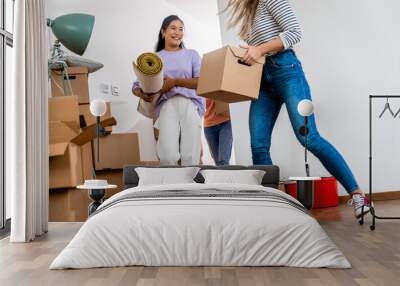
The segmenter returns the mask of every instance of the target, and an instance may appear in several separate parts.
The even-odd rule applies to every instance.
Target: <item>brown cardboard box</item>
[[[49,157],[50,155],[49,166],[49,186],[52,190],[52,188],[64,188],[76,186],[83,183],[82,162],[81,151],[80,146],[66,142],[68,143],[60,143],[50,144]]]
[[[63,221],[67,222],[82,221],[86,221],[88,217],[88,207],[92,200],[90,199],[88,190],[80,190],[72,188],[70,189],[56,189],[50,190],[49,199],[49,221]],[[122,181],[122,169],[114,170],[100,171],[96,172],[96,178],[106,180],[110,184],[119,186],[114,189],[110,189],[106,190],[105,199],[109,198],[115,194],[121,192],[123,188]]]
[[[68,76],[71,86],[72,90],[70,94],[65,95],[70,95],[72,94],[77,96],[79,104],[85,104],[90,103],[88,83],[88,71],[87,67],[79,66],[81,67],[68,67]],[[64,83],[68,89],[67,81],[62,80],[65,79],[61,70],[52,70],[51,74],[52,82],[51,80],[52,92],[52,97],[64,96]]]
[[[79,129],[76,125],[76,122],[71,122],[49,121],[49,188],[51,189],[76,187],[84,182],[84,179],[88,179],[92,178],[93,170],[93,163],[91,141],[95,137],[94,126],[92,125],[86,128],[80,133]],[[112,118],[104,121],[104,122],[111,121],[109,122],[116,121]]]
[[[70,188],[72,189],[64,189],[50,190],[49,197],[49,222],[84,222],[88,217],[88,207],[91,202],[91,200],[88,195],[88,190],[81,190]]]
[[[50,190],[49,195],[49,222],[71,222],[75,220],[75,215],[73,211],[69,209],[69,201],[67,197],[68,193],[68,190],[62,189],[60,190]]]
[[[105,198],[109,198],[113,195],[123,190],[123,172],[122,168],[117,170],[113,170],[97,171],[96,174],[96,178],[99,179],[105,179],[110,184],[117,185],[117,188],[113,189],[110,189],[106,190]]]
[[[81,151],[79,146],[75,144],[71,144],[70,141],[79,134],[79,129],[76,125],[76,122],[49,121],[49,158],[50,156],[49,165],[49,188],[63,188],[75,186],[83,182],[82,171]]]
[[[100,137],[100,162],[97,161],[97,140],[93,140],[93,149],[95,170],[122,169],[124,165],[134,164],[138,164],[140,161],[138,133],[121,133],[119,134],[112,134],[105,137]]]
[[[71,140],[72,143],[80,145],[84,145],[85,143],[89,142],[93,139],[96,138],[96,124],[94,124],[81,129],[81,133],[77,136]],[[113,117],[100,121],[100,125],[105,128],[111,126],[116,125],[116,121],[114,117]]]
[[[79,126],[79,117],[78,98],[75,96],[63,96],[61,97],[54,97],[48,99],[48,117],[49,121],[57,121],[72,122],[76,122],[77,126]]]
[[[263,66],[265,59],[261,58],[257,63],[251,66],[240,63],[240,59],[245,55],[245,49],[238,48],[230,46],[226,46],[222,48],[206,54],[203,56],[201,69],[197,92],[201,96],[229,103],[251,100],[258,98]]]
[[[88,206],[92,201],[89,197],[88,190],[80,190],[72,188],[70,189],[56,189],[50,190],[49,197],[49,221],[54,222],[82,222],[87,220],[88,216]],[[123,175],[122,169],[117,170],[98,171],[96,175],[97,179],[106,179],[109,184],[114,184],[118,186],[116,189],[110,189],[106,190],[105,200],[106,199],[123,190],[123,183],[122,179]]]
[[[67,143],[71,141],[73,139],[79,134],[80,130],[76,122],[49,121],[49,142],[50,144],[61,143]]]

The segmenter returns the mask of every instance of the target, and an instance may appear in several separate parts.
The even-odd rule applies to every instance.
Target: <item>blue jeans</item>
[[[287,109],[291,124],[297,138],[304,147],[305,139],[300,133],[299,130],[304,123],[304,118],[298,113],[297,108],[298,103],[304,99],[311,99],[310,89],[306,79],[300,62],[292,50],[287,50],[278,54],[267,57],[263,70],[263,76],[258,100],[251,102],[249,123],[251,139],[251,144],[253,164],[258,165],[267,165],[272,164],[270,153],[271,137],[274,126],[282,105],[285,104]],[[323,165],[343,186],[349,194],[358,189],[358,185],[349,167],[341,155],[332,144],[331,144],[320,135],[316,126],[314,115],[309,117],[308,124],[309,132],[307,145],[309,150],[320,160]]]
[[[205,136],[207,141],[213,158],[217,166],[224,165],[228,165],[231,157],[232,143],[233,140],[232,137],[231,121],[230,120],[214,126],[209,127],[205,127],[204,130]]]

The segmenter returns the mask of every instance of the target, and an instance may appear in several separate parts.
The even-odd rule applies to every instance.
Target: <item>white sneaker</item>
[[[354,214],[357,219],[366,214],[370,211],[369,205],[369,201],[367,197],[360,194],[354,194],[352,197],[352,199],[348,201],[349,206],[350,205],[353,205],[354,209]]]

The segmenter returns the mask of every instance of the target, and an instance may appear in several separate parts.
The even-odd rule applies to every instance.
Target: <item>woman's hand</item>
[[[243,58],[243,60],[246,64],[251,65],[255,64],[263,55],[262,49],[261,48],[256,46],[252,46],[240,45],[240,47],[246,49],[246,52]]]
[[[152,102],[154,98],[154,94],[148,94],[144,93],[142,89],[140,88],[136,88],[133,90],[133,94],[138,97],[142,98],[144,101],[148,102]]]
[[[176,86],[176,82],[175,79],[166,77],[164,80],[164,84],[161,90],[160,89],[161,94],[165,93],[169,91]]]

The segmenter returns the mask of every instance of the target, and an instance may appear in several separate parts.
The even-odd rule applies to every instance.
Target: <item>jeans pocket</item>
[[[296,66],[296,64],[295,63],[287,64],[283,64],[271,63],[272,66],[276,68],[290,69],[294,69]]]
[[[300,65],[299,61],[292,51],[287,51],[270,57],[267,62],[273,67],[280,68],[292,69]]]

